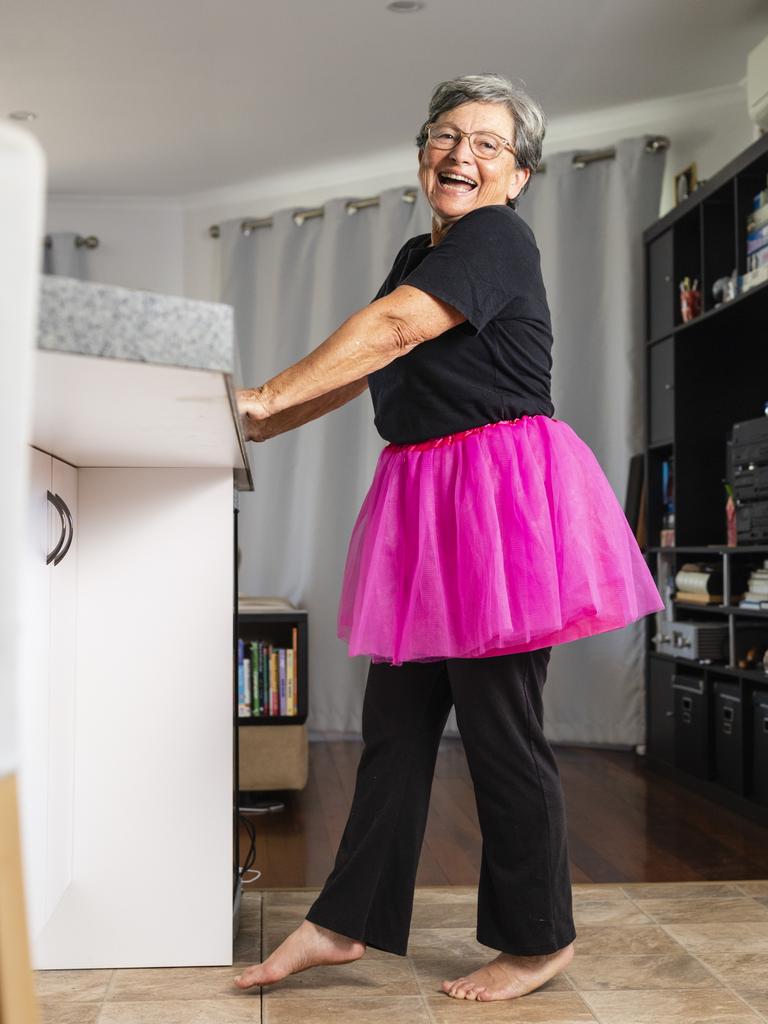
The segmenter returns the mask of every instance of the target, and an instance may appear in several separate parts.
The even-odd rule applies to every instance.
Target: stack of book
[[[704,605],[724,603],[724,581],[722,563],[685,563],[675,575],[675,602],[695,603]],[[733,566],[732,572],[730,603],[734,604],[742,596],[745,586],[743,569]]]
[[[685,563],[675,575],[675,584],[676,588],[675,601],[680,602],[706,604],[723,604],[723,576],[722,567],[716,564],[708,563]]]
[[[238,640],[238,716],[245,718],[259,717],[298,716],[297,673],[297,627],[292,627],[292,643],[290,647],[279,647],[266,640]]]
[[[747,217],[746,256],[746,266],[747,272],[740,280],[740,293],[768,280],[768,187],[757,193],[753,198],[752,209]]]
[[[739,607],[759,609],[768,609],[768,559],[764,559],[762,568],[752,570],[747,583],[747,591],[739,602]]]

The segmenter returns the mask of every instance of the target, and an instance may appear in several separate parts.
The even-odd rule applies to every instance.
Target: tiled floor
[[[496,954],[475,941],[475,890],[467,887],[417,889],[407,959],[369,948],[362,960],[348,965],[313,968],[268,988],[239,991],[232,984],[236,967],[36,972],[43,1024],[301,1024],[444,1024],[471,1019],[538,1024],[693,1024],[743,1024],[768,1021],[768,880],[727,882],[573,885],[577,952],[568,969],[535,992],[515,1000],[483,1003],[453,999],[440,990],[440,981],[467,973]],[[238,967],[263,959],[301,919],[318,890],[247,892],[235,957]]]

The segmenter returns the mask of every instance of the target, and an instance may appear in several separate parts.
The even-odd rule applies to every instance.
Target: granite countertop
[[[233,308],[228,305],[43,274],[40,287],[38,348],[48,350],[223,372],[239,378],[239,363],[235,341]]]
[[[129,450],[122,464],[154,465],[160,451],[168,453],[167,465],[187,465],[184,451],[175,451],[173,444],[185,449],[190,441],[213,465],[227,449],[229,435],[238,455],[232,457],[236,484],[239,490],[253,490],[253,481],[247,449],[238,414],[235,391],[243,386],[239,355],[235,337],[233,308],[228,305],[41,273],[40,282],[37,347],[57,360],[68,354],[91,357],[89,369],[69,367],[75,392],[82,381],[90,385],[88,408],[79,407],[79,418],[71,414],[69,455],[55,450],[54,434],[63,445],[62,433],[41,411],[41,445],[76,465],[93,465],[109,451]],[[111,421],[109,410],[101,409],[98,431],[87,419],[100,409],[94,372],[124,404],[144,400],[137,372],[155,365],[167,368],[164,372],[206,371],[222,378],[228,410],[223,421],[211,402],[213,382],[201,383],[195,400],[162,391],[154,397],[153,413],[135,411],[128,421],[144,424],[127,439],[122,427],[113,438],[107,426]],[[154,436],[143,421],[146,416],[162,425]],[[168,422],[178,423],[179,439],[167,433]],[[206,451],[209,435],[217,437],[215,452]],[[102,448],[93,451],[93,438],[97,434]],[[188,388],[176,379],[175,387]],[[195,430],[203,430],[195,443]],[[188,418],[179,418],[184,407]]]

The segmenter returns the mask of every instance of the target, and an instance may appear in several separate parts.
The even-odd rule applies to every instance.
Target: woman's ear
[[[528,180],[530,176],[530,168],[517,168],[510,182],[510,186],[508,190],[508,199],[513,200],[517,198]]]

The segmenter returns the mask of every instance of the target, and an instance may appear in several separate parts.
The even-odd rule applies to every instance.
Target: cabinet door
[[[59,534],[57,527],[59,518],[46,496],[51,486],[51,456],[30,447],[30,461],[27,526],[24,563],[22,631],[18,697],[19,761],[18,779],[19,813],[22,844],[24,882],[29,932],[32,940],[45,924],[45,886],[40,882],[46,878],[47,847],[47,798],[49,721],[48,717],[50,580],[46,557]]]
[[[670,337],[650,348],[650,398],[649,445],[673,440],[674,426],[674,338]]]
[[[648,245],[648,335],[651,340],[673,330],[675,305],[675,287],[673,277],[673,231],[669,229]]]
[[[72,518],[72,526],[66,523],[71,536],[64,558],[49,566],[50,580],[49,715],[51,726],[48,748],[48,826],[46,892],[47,918],[52,912],[72,879],[74,738],[75,714],[75,660],[77,561],[77,469],[53,457],[51,491],[65,502]]]
[[[19,797],[26,899],[30,936],[34,941],[49,919],[72,877],[75,671],[75,637],[77,470],[42,452],[30,448],[29,510],[25,572],[22,655],[18,709],[20,744]],[[72,531],[66,514],[62,516],[48,498],[49,491],[65,501],[72,517]],[[63,535],[68,551],[58,564],[46,560]]]
[[[674,763],[674,692],[672,686],[676,663],[651,656],[649,660],[649,711],[647,744],[649,755],[664,761],[670,765]]]

